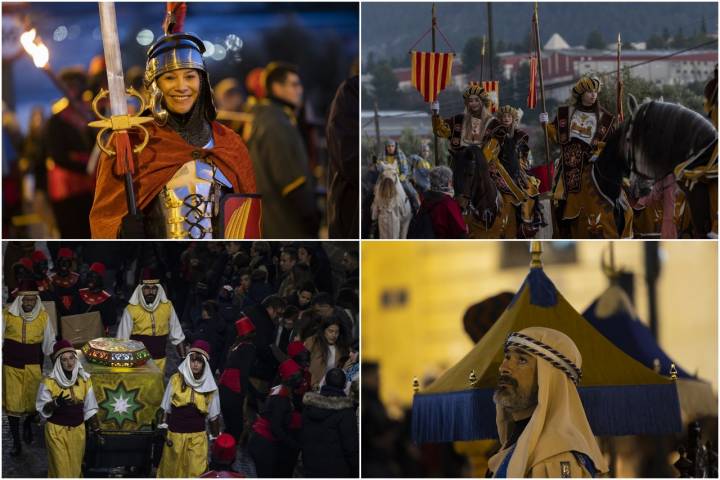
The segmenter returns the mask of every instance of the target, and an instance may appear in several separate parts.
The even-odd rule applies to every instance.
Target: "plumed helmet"
[[[161,104],[162,94],[157,84],[158,77],[170,71],[182,69],[195,69],[200,72],[201,80],[201,89],[200,96],[197,101],[202,101],[205,109],[205,115],[208,121],[215,120],[217,113],[214,103],[211,84],[203,56],[206,50],[203,42],[197,35],[183,31],[186,7],[184,2],[168,2],[166,18],[163,24],[164,35],[159,38],[150,48],[147,53],[147,60],[143,82],[150,96],[150,108],[154,117],[161,125],[167,121],[167,112]]]
[[[572,92],[576,95],[581,95],[586,92],[600,92],[601,86],[601,81],[597,76],[583,75],[573,87]]]

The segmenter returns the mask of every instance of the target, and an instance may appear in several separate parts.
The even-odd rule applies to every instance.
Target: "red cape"
[[[147,128],[150,135],[150,140],[139,156],[135,155],[135,172],[132,177],[138,209],[143,210],[157,196],[181,166],[195,159],[192,152],[198,152],[217,166],[232,184],[235,193],[256,193],[255,175],[247,148],[241,138],[233,131],[217,122],[212,122],[214,148],[206,150],[190,145],[179,134],[167,127],[160,127],[153,122]],[[122,218],[128,213],[124,186],[124,176],[116,173],[115,161],[102,154],[99,163],[94,201],[90,216],[92,238],[116,238]],[[135,134],[131,137],[132,145],[136,145],[142,140]]]

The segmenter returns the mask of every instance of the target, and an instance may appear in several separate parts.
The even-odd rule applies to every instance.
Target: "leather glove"
[[[144,215],[139,214],[133,215],[127,215],[123,217],[118,236],[121,239],[142,239],[146,238],[144,227]]]

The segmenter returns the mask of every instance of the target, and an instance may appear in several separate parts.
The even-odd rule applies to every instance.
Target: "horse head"
[[[477,146],[469,146],[454,155],[454,162],[453,181],[456,194],[456,198],[464,210],[471,210],[476,215],[487,217],[488,214],[495,215],[498,209],[497,198],[497,187],[490,175],[489,166],[481,148]]]

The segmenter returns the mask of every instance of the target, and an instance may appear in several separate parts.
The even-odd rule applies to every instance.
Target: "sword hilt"
[[[128,95],[136,97],[140,102],[140,107],[137,114],[131,115],[114,115],[108,118],[102,114],[98,106],[100,100],[109,96],[109,91],[103,88],[98,93],[93,100],[92,105],[93,110],[100,119],[89,123],[90,127],[102,129],[98,133],[96,138],[98,147],[107,155],[112,157],[116,155],[116,151],[108,146],[109,141],[104,138],[105,133],[110,130],[115,131],[131,130],[134,128],[138,128],[145,134],[142,142],[133,148],[133,152],[137,154],[141,152],[146,146],[149,140],[149,132],[142,124],[152,121],[153,117],[141,117],[140,113],[144,111],[146,107],[145,101],[141,94],[132,87],[127,89]]]

